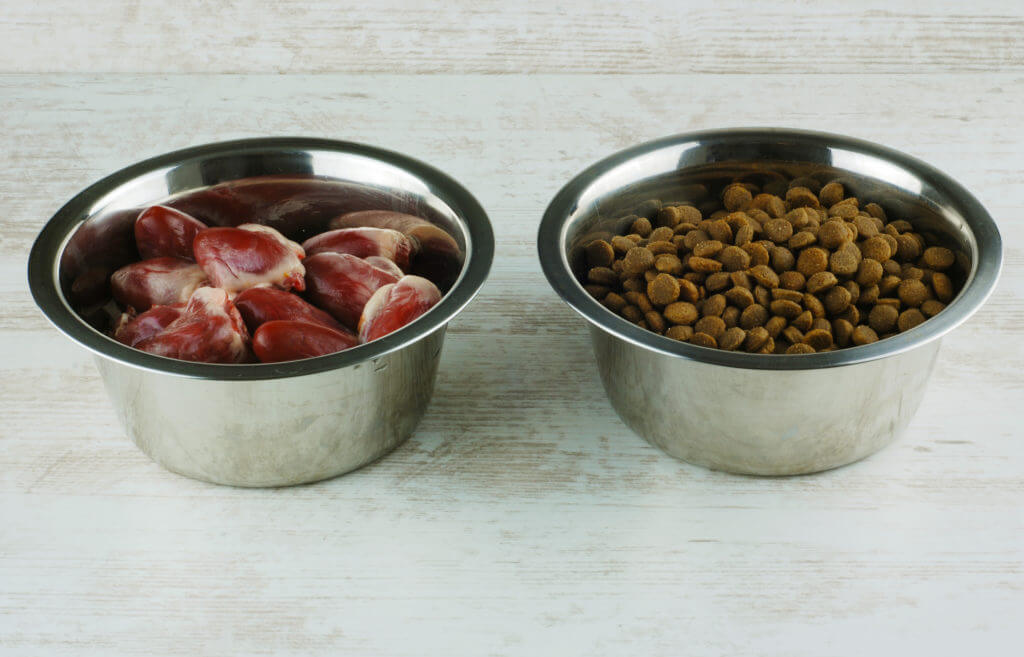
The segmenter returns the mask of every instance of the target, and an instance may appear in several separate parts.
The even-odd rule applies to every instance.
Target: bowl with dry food
[[[356,143],[304,138],[265,138],[210,144],[158,156],[112,174],[72,197],[44,226],[31,251],[28,270],[30,288],[40,309],[59,330],[93,353],[104,384],[128,435],[143,451],[168,469],[198,479],[239,486],[281,486],[321,480],[358,468],[393,449],[413,433],[432,395],[447,323],[469,303],[487,277],[493,254],[493,234],[486,214],[468,191],[438,169],[400,154]]]
[[[943,336],[969,318],[986,301],[998,278],[1003,252],[996,224],[978,201],[958,183],[924,162],[883,146],[843,136],[785,129],[732,129],[681,134],[627,149],[586,169],[557,193],[544,214],[537,241],[542,268],[556,293],[588,321],[600,377],[613,408],[635,432],[670,455],[710,468],[743,474],[788,475],[821,471],[856,461],[888,445],[905,429],[920,403]]]

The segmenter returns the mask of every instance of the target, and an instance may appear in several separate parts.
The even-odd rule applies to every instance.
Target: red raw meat
[[[256,224],[247,224],[234,228],[210,228],[198,234],[194,242],[194,251],[197,262],[207,274],[212,285],[233,294],[249,288],[272,285],[285,289],[305,290],[304,267],[300,261],[305,255],[300,245],[287,239],[274,229]]]
[[[401,278],[405,273],[393,261],[381,256],[369,256],[364,258],[365,261],[374,266],[390,273],[397,278]]]
[[[343,333],[319,324],[290,320],[273,320],[262,324],[256,331],[253,338],[253,349],[258,359],[265,363],[297,360],[330,354],[350,348],[358,344],[358,339],[352,334],[348,332]]]
[[[362,258],[378,256],[391,260],[403,271],[408,270],[413,246],[412,241],[399,231],[385,228],[361,227],[357,228],[343,228],[322,233],[307,240],[302,245],[308,256],[323,252],[347,253]]]
[[[176,257],[194,261],[193,243],[197,234],[207,228],[205,224],[178,210],[162,205],[154,205],[141,212],[134,224],[134,235],[139,252],[144,260],[164,256]]]
[[[249,336],[242,318],[223,289],[203,287],[194,292],[180,316],[159,333],[136,344],[136,348],[157,355],[191,361],[213,363],[242,363],[251,361]]]
[[[330,313],[343,324],[354,329],[357,325],[364,306],[369,299],[381,286],[398,282],[398,277],[363,260],[350,254],[321,253],[305,259],[306,268],[307,298],[314,304]]]
[[[194,291],[206,282],[207,275],[198,264],[177,258],[169,257],[160,257],[131,264],[115,271],[111,277],[112,292],[115,299],[122,304],[142,313],[155,305],[171,305],[187,301]]]
[[[359,337],[362,342],[369,342],[384,336],[408,324],[425,313],[440,301],[441,293],[432,282],[424,278],[412,275],[401,278],[396,284],[383,286],[377,290],[365,305],[359,324]]]
[[[140,342],[160,333],[175,320],[179,318],[185,307],[185,303],[171,305],[158,305],[141,314],[123,313],[113,332],[113,337],[124,344],[134,347]]]
[[[348,329],[344,327],[328,313],[314,306],[295,294],[274,288],[262,287],[251,288],[240,293],[233,301],[244,319],[249,330],[255,332],[259,326],[269,321],[282,320],[293,320],[319,324],[335,330],[348,333]]]

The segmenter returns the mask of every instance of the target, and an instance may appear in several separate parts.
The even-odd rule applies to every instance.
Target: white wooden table
[[[332,2],[0,2],[0,559],[0,655],[741,655],[1018,655],[1024,635],[1024,148],[1020,131],[1024,92],[1024,7],[1014,0],[963,3],[871,2],[651,3],[454,2],[447,10],[394,1],[339,8]],[[316,485],[280,490],[239,490],[203,484],[164,472],[133,447],[115,420],[89,356],[49,327],[30,299],[24,274],[28,249],[41,224],[70,196],[99,177],[141,158],[198,143],[241,137],[290,134],[358,140],[405,152],[446,170],[474,191],[492,218],[498,243],[492,276],[477,300],[451,325],[435,397],[419,432],[391,456],[354,474]],[[859,464],[820,475],[787,479],[742,478],[703,470],[663,456],[624,428],[604,399],[583,323],[550,292],[536,261],[534,236],[544,206],[567,178],[598,158],[639,141],[694,128],[773,124],[834,131],[881,142],[925,159],[966,184],[996,216],[1007,247],[1003,279],[988,306],[947,340],[921,410],[900,442]]]

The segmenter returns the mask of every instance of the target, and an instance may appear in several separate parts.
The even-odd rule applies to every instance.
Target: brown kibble
[[[746,338],[746,331],[738,327],[733,327],[727,329],[718,340],[719,348],[727,350],[735,350],[739,348]]]
[[[692,344],[699,346],[713,348],[717,348],[717,342],[715,338],[705,333],[695,332],[689,341]]]
[[[649,299],[644,292],[626,291],[623,295],[629,304],[637,306],[645,315],[654,309]]]
[[[839,221],[829,221],[819,227],[817,235],[817,242],[827,249],[835,249],[850,239],[849,233],[845,227],[844,223]]]
[[[832,321],[832,331],[835,343],[841,348],[849,345],[854,328],[852,323],[845,319],[837,319]]]
[[[878,333],[887,333],[894,329],[899,315],[899,311],[895,306],[880,304],[874,307],[869,314],[868,319],[869,326]]]
[[[766,264],[762,264],[750,268],[748,272],[751,277],[759,284],[767,288],[771,288],[778,287],[779,283],[779,279],[778,274],[774,271]]]
[[[647,296],[654,305],[659,306],[665,306],[674,302],[679,298],[680,290],[680,285],[676,277],[666,273],[661,273],[648,283],[647,290]]]
[[[897,310],[901,308],[902,302],[897,298],[881,298],[876,301],[876,305],[882,305],[891,306],[897,309]]]
[[[876,261],[880,263],[883,263],[890,259],[892,253],[888,241],[882,236],[875,236],[868,239],[863,242],[862,249],[862,254],[864,258],[868,258]]]
[[[803,332],[809,330],[814,322],[814,318],[812,314],[809,310],[805,310],[792,320],[791,325]],[[793,339],[791,342],[795,342]]]
[[[723,266],[721,262],[708,258],[693,256],[688,261],[688,266],[694,271],[704,273],[717,272],[721,270]]]
[[[643,275],[645,282],[650,283],[658,274],[657,270],[652,269],[651,270],[645,271]]]
[[[814,348],[804,343],[793,343],[785,350],[785,354],[794,355],[815,353]]]
[[[855,326],[860,322],[861,313],[856,306],[851,305],[847,310],[838,317],[833,319],[843,319]]]
[[[676,325],[668,328],[665,332],[665,336],[680,341],[689,341],[694,333],[692,326],[682,325]]]
[[[707,276],[705,283],[706,291],[714,293],[727,289],[730,285],[732,281],[730,274],[725,272],[717,272]]]
[[[623,261],[623,269],[626,274],[635,276],[642,274],[653,266],[654,262],[654,254],[649,250],[643,247],[632,247],[625,255]]]
[[[688,302],[692,304],[699,300],[700,296],[700,292],[696,284],[686,279],[679,279],[680,290],[679,297],[682,301]]]
[[[717,340],[726,330],[725,324],[721,317],[714,315],[708,315],[700,319],[695,323],[694,328],[695,332],[700,333],[704,333],[711,336]]]
[[[888,275],[883,277],[881,281],[878,282],[879,296],[882,297],[887,296],[897,290],[902,280],[900,277],[893,275]]]
[[[727,327],[731,328],[738,325],[740,313],[740,309],[734,306],[726,307],[721,316]]]
[[[632,240],[624,236],[616,236],[612,238],[610,243],[616,255],[621,256],[636,245]]]
[[[769,253],[764,247],[764,246],[755,242],[752,242],[740,247],[749,254],[751,266],[766,265],[769,263],[770,259]]]
[[[645,247],[656,256],[660,255],[669,254],[673,255],[677,254],[678,249],[673,242],[665,240],[650,242]]]
[[[659,212],[657,216],[657,222],[659,226],[674,227],[678,224],[688,222],[696,224],[700,222],[702,218],[700,211],[696,208],[692,206],[683,205],[681,206],[671,206],[663,207]]]
[[[800,304],[793,301],[782,299],[771,301],[770,309],[773,314],[781,316],[788,319],[792,319],[798,316],[803,310]]]
[[[787,318],[776,315],[771,317],[765,322],[764,326],[772,339],[777,338],[787,325]]]
[[[904,261],[913,260],[920,256],[920,246],[917,240],[911,234],[902,234],[896,237],[897,245],[897,256]]]
[[[626,305],[620,312],[621,315],[631,322],[636,323],[643,319],[643,314],[636,306]]]
[[[831,289],[827,294],[823,302],[828,313],[834,316],[838,315],[845,311],[850,305],[852,301],[852,294],[844,287],[838,286]]]
[[[762,325],[748,330],[744,344],[745,350],[749,352],[755,352],[762,348],[771,337],[766,329]]]
[[[786,212],[786,205],[782,198],[776,195],[770,194],[759,194],[754,200],[755,202],[751,204],[753,208],[763,211],[771,217],[776,218],[784,216]]]
[[[684,248],[692,250],[699,242],[707,241],[711,239],[707,232],[701,229],[696,229],[688,232],[684,235]]]
[[[864,206],[864,210],[872,217],[880,219],[884,221],[886,219],[886,215],[884,210],[881,206],[876,203],[871,202]]]
[[[737,246],[741,246],[750,242],[753,238],[754,234],[754,228],[748,224],[738,228],[735,232],[734,243]]]
[[[712,239],[717,240],[723,243],[732,243],[733,239],[733,233],[732,229],[724,219],[720,219],[710,223],[707,229],[708,234]]]
[[[718,260],[722,263],[725,270],[731,272],[744,270],[749,267],[751,258],[749,254],[741,248],[737,246],[727,246],[719,254]]]
[[[655,258],[654,268],[659,272],[678,276],[683,273],[683,265],[681,260],[675,254],[662,254]]]
[[[897,292],[900,301],[907,306],[916,308],[928,298],[929,292],[924,283],[920,280],[911,278],[903,280],[898,287]]]
[[[619,312],[627,305],[627,300],[620,295],[614,292],[610,292],[604,298],[601,303],[614,312]]]
[[[813,329],[804,335],[803,343],[812,347],[817,351],[824,350],[833,345],[833,337],[830,331],[819,329]]]
[[[821,318],[825,316],[826,312],[825,308],[821,300],[813,294],[809,293],[805,293],[803,300],[803,304],[806,309],[811,312],[813,317],[817,318]]]
[[[828,210],[828,216],[840,218],[846,220],[852,219],[854,217],[858,214],[858,207],[848,199],[833,206]]]
[[[832,272],[826,271],[820,271],[808,277],[806,284],[807,291],[813,294],[817,294],[828,290],[838,284],[838,279]]]
[[[921,304],[920,310],[926,317],[930,318],[936,315],[945,308],[945,304],[936,300],[927,300]]]
[[[723,206],[730,211],[742,210],[750,205],[753,198],[751,192],[741,184],[730,184],[723,191],[722,200]]]
[[[839,247],[830,257],[829,262],[829,269],[838,276],[853,276],[858,270],[859,264],[862,259],[861,253],[857,246],[851,242],[848,242]]]
[[[843,185],[835,180],[824,185],[819,192],[818,197],[823,206],[830,207],[842,201],[845,193]]]
[[[694,246],[692,252],[694,256],[703,257],[712,257],[719,253],[725,247],[719,240],[706,240],[708,241],[703,241]]]
[[[797,303],[801,303],[803,299],[803,293],[798,291],[785,289],[786,288],[778,288],[770,289],[771,299],[776,300],[780,299],[793,301]]]
[[[800,272],[793,270],[779,274],[779,281],[780,287],[798,291],[803,289],[806,283],[806,279]]]
[[[638,217],[632,224],[630,230],[631,232],[639,235],[645,238],[649,236],[653,228],[649,219],[645,217]]]
[[[756,302],[742,310],[739,320],[739,326],[744,329],[749,330],[759,326],[763,326],[768,320],[770,315],[766,307]]]
[[[858,233],[858,237],[865,240],[878,235],[879,231],[873,219],[862,215],[857,215],[852,221]]]
[[[646,281],[640,278],[632,277],[622,281],[623,290],[641,292],[646,290]]]
[[[890,259],[896,256],[898,249],[898,242],[894,236],[886,233],[883,233],[878,236],[885,241],[889,247]]]
[[[803,331],[809,329],[810,325],[808,325],[804,330],[792,325],[785,327],[781,332],[782,338],[787,341],[793,344],[803,342]]]
[[[795,257],[789,249],[783,246],[776,246],[771,252],[771,263],[772,267],[776,272],[781,273],[785,271],[792,270],[795,265]]]
[[[851,341],[855,346],[859,346],[877,342],[879,338],[875,331],[871,327],[864,325],[858,325],[853,331],[851,335]]]
[[[644,314],[644,318],[650,330],[660,334],[664,333],[666,326],[665,320],[661,314],[652,310]]]
[[[759,304],[767,307],[772,300],[768,289],[763,286],[758,284],[754,288],[753,292],[756,300]]]
[[[619,275],[614,271],[607,267],[593,267],[588,272],[588,281],[595,284],[611,287],[616,286],[619,281]]]
[[[720,316],[725,309],[727,302],[725,297],[721,294],[716,294],[706,298],[700,308],[702,316]]]
[[[668,227],[660,227],[653,230],[648,237],[649,242],[671,241],[674,237],[674,233],[672,229]]]
[[[862,286],[869,286],[877,284],[881,279],[883,275],[883,267],[878,261],[868,257],[864,257],[859,264],[856,276],[856,282]]]
[[[810,247],[803,250],[798,257],[796,265],[799,272],[809,278],[819,272],[823,272],[828,268],[829,258],[828,252],[821,248],[817,247]]]
[[[589,284],[583,286],[590,296],[591,296],[597,299],[602,299],[611,291],[610,287],[601,285]]]
[[[897,327],[900,332],[906,331],[926,321],[926,318],[922,312],[916,308],[911,308],[901,312],[897,320]]]
[[[809,207],[818,208],[820,205],[818,198],[811,190],[806,187],[797,186],[789,189],[786,194],[786,201],[792,207]]]
[[[932,269],[940,271],[947,269],[955,263],[955,255],[950,249],[942,247],[930,247],[925,249],[922,257],[925,265]]]
[[[755,303],[755,300],[750,290],[742,287],[734,287],[725,293],[725,298],[734,306],[742,310]]]
[[[953,299],[954,291],[951,280],[945,273],[937,272],[932,275],[932,287],[938,300],[944,303],[948,303]]]
[[[782,243],[790,239],[793,234],[793,227],[791,223],[782,217],[778,219],[772,219],[763,226],[763,230],[768,239],[778,244]]]
[[[699,315],[696,307],[693,303],[680,301],[668,305],[664,310],[664,317],[670,322],[674,324],[681,324],[690,325],[697,321]]]
[[[603,240],[594,240],[587,245],[586,249],[586,253],[588,264],[592,267],[609,267],[614,260],[615,256],[614,250],[611,244]]]
[[[774,354],[776,346],[773,338],[770,335],[768,339],[762,347],[755,352],[759,354]]]
[[[816,234],[808,230],[804,230],[793,235],[789,240],[789,248],[796,250],[802,249],[817,242]]]

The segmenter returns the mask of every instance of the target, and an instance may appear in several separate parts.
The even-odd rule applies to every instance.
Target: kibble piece
[[[663,254],[656,256],[654,266],[658,272],[679,276],[683,273],[683,266],[682,262],[677,255],[671,254]]]
[[[721,316],[727,327],[731,328],[738,325],[740,313],[740,309],[734,306],[726,307]]]
[[[741,248],[737,246],[726,246],[718,255],[718,259],[722,263],[725,270],[731,272],[744,270],[749,267],[751,258],[749,254]]]
[[[911,308],[902,312],[897,319],[897,327],[900,332],[907,331],[924,322],[926,318],[922,312],[916,308]]]
[[[798,257],[796,265],[799,272],[808,278],[819,272],[823,272],[828,268],[829,256],[828,252],[821,248],[817,247],[810,247],[803,250]]]
[[[896,307],[879,303],[871,311],[868,316],[868,322],[871,328],[877,333],[888,333],[894,329],[899,315],[899,311]]]
[[[769,252],[764,247],[764,246],[755,242],[751,242],[740,247],[750,255],[750,265],[752,266],[767,265],[770,260]]]
[[[779,278],[777,273],[766,264],[762,264],[750,268],[748,272],[753,279],[759,284],[767,288],[774,288],[779,286]]]
[[[841,246],[830,256],[829,263],[830,270],[838,276],[853,276],[858,270],[859,264],[862,259],[861,253],[858,247],[852,242],[847,242]]]
[[[872,305],[876,302],[880,295],[880,290],[877,284],[862,288],[858,303],[865,305]]]
[[[815,233],[809,230],[802,230],[791,237],[788,243],[790,248],[796,250],[802,249],[817,242],[817,237]]]
[[[781,316],[788,319],[792,319],[798,316],[803,310],[800,304],[790,300],[780,299],[771,302],[770,309],[773,314]]]
[[[809,330],[812,326],[815,318],[810,310],[804,310],[803,312],[791,321],[791,325],[803,332]]]
[[[930,247],[925,249],[922,257],[924,264],[932,269],[941,271],[946,269],[953,265],[955,261],[955,255],[950,249],[942,247]]]
[[[781,334],[784,339],[792,344],[803,342],[803,330],[806,330],[810,328],[809,324],[807,328],[802,330],[794,325],[790,325],[782,330]]]
[[[837,319],[832,321],[832,331],[835,343],[840,347],[845,347],[849,345],[854,329],[853,324],[847,320],[843,319]]]
[[[674,236],[674,233],[672,229],[668,227],[660,227],[653,230],[648,237],[649,242],[671,241]]]
[[[742,246],[748,243],[753,239],[754,233],[754,229],[749,223],[740,227],[735,231],[734,242],[735,246]]]
[[[885,275],[878,284],[880,297],[884,297],[896,291],[902,281],[899,276],[891,275]]]
[[[694,256],[703,257],[713,257],[721,251],[725,247],[719,240],[706,240],[708,241],[703,241],[694,246],[692,252]]]
[[[679,300],[694,303],[700,298],[700,292],[696,284],[684,278],[678,280],[678,281],[680,287]]]
[[[643,275],[646,282],[650,283],[658,274],[657,270],[652,269],[651,270],[645,271]]]
[[[809,345],[802,343],[793,343],[785,350],[785,354],[794,355],[815,353],[814,348]]]
[[[923,281],[911,278],[902,281],[898,287],[897,292],[900,301],[907,306],[916,308],[928,298],[929,292]]]
[[[817,241],[824,247],[828,249],[835,249],[851,238],[843,223],[839,221],[828,221],[819,228],[817,235]]]
[[[819,192],[818,197],[823,206],[830,207],[842,201],[845,193],[843,185],[835,180],[824,185]]]
[[[924,270],[914,266],[910,263],[904,263],[901,267],[901,278],[906,279],[915,279],[920,281],[924,279]]]
[[[929,318],[934,316],[940,312],[945,308],[945,304],[936,300],[927,300],[921,304],[920,310],[925,316]]]
[[[759,354],[775,354],[775,343],[773,338],[770,335],[768,339],[762,347],[755,352]]]
[[[746,331],[738,327],[733,327],[727,329],[718,340],[718,345],[721,349],[730,350],[735,350],[739,348],[746,338]]]
[[[589,243],[586,248],[586,253],[588,264],[592,267],[609,267],[615,258],[615,253],[611,244],[607,241],[598,239]]]
[[[869,286],[874,285],[880,281],[883,275],[883,267],[878,261],[864,256],[858,266],[856,277],[856,282],[862,286]]]
[[[654,309],[652,304],[646,294],[642,292],[628,291],[622,294],[629,304],[637,306],[645,315]]]
[[[755,285],[753,292],[757,303],[766,307],[769,305],[772,299],[769,290],[760,284]]]
[[[591,284],[587,284],[583,287],[591,296],[597,299],[603,299],[611,290],[611,288],[607,286]]]
[[[688,266],[694,271],[704,273],[719,272],[722,268],[722,263],[712,259],[702,257],[694,256],[688,260]]]
[[[761,349],[771,338],[768,332],[764,327],[759,326],[748,330],[744,344],[744,348],[749,352],[755,352]]]
[[[664,333],[666,327],[666,323],[662,315],[656,311],[650,311],[644,314],[644,320],[647,324],[648,328],[653,331],[660,334]]]
[[[697,321],[699,314],[695,305],[689,302],[679,301],[668,305],[664,310],[664,317],[670,322],[674,324],[679,324],[690,325]]]
[[[636,291],[638,292],[646,290],[646,281],[640,278],[633,277],[622,280],[622,286],[625,291]]]
[[[826,271],[822,271],[812,275],[807,279],[806,286],[807,291],[813,294],[818,294],[826,291],[838,284],[838,279],[832,272]]]
[[[776,315],[768,319],[764,326],[771,338],[777,338],[787,325],[787,318]]]
[[[795,257],[789,249],[783,246],[776,246],[771,252],[771,266],[778,274],[787,271],[792,270],[795,265]]]
[[[857,325],[853,331],[851,337],[851,341],[854,345],[859,346],[876,342],[879,340],[877,333],[870,327],[866,325]]]
[[[609,292],[604,298],[601,303],[615,312],[619,312],[628,304],[627,300],[620,295],[614,292]]]
[[[735,287],[725,292],[725,297],[729,303],[741,310],[742,310],[755,303],[754,296],[750,290],[742,287]]]
[[[858,212],[858,208],[856,204],[847,199],[829,208],[828,212],[828,216],[848,220],[856,216]]]
[[[754,303],[746,308],[741,312],[739,320],[739,326],[744,329],[749,330],[759,326],[763,326],[768,320],[770,315],[766,307],[758,303]]]
[[[826,310],[821,300],[813,294],[809,293],[805,293],[803,299],[803,304],[806,309],[811,312],[814,318],[820,318],[825,316]]]
[[[643,314],[636,306],[626,305],[620,312],[621,315],[631,322],[636,323],[643,319]]]
[[[864,209],[873,217],[885,220],[886,216],[884,209],[876,203],[872,203],[867,204]]]
[[[690,231],[684,235],[684,239],[683,242],[686,249],[692,250],[698,243],[712,239],[705,230],[697,229]]]
[[[817,208],[821,206],[817,197],[808,187],[798,186],[789,188],[786,194],[786,202],[792,207],[810,207]]]
[[[793,227],[791,223],[783,218],[769,220],[763,227],[763,230],[768,239],[778,244],[782,243],[790,239],[793,234]]]
[[[852,221],[858,233],[858,237],[865,240],[878,235],[879,231],[873,219],[862,215],[856,215]]]
[[[751,192],[747,188],[740,184],[730,184],[723,191],[722,200],[723,206],[730,211],[741,210],[750,205],[753,199]]]
[[[845,319],[855,326],[860,323],[861,314],[856,306],[852,305],[838,317],[832,319]]]
[[[897,256],[903,260],[913,260],[920,256],[920,246],[917,240],[911,234],[902,234],[896,237],[897,245]]]
[[[902,304],[902,302],[897,298],[881,298],[876,301],[876,305],[886,305],[891,306],[899,310]]]
[[[720,219],[713,222],[708,226],[707,231],[711,238],[724,243],[732,243],[733,239],[733,233],[732,229],[724,219]]]
[[[702,316],[720,316],[725,309],[727,302],[725,297],[721,294],[716,294],[706,298],[700,308]]]
[[[635,276],[642,274],[653,266],[654,262],[654,254],[649,250],[643,247],[632,247],[625,255],[623,261],[623,269],[625,273]]]
[[[679,298],[680,290],[680,285],[676,277],[666,273],[660,273],[649,282],[647,288],[647,295],[651,302],[658,306],[665,306],[674,302]]]
[[[630,232],[637,234],[645,238],[649,236],[653,228],[650,220],[645,217],[638,217],[632,224],[630,228]]]
[[[705,333],[695,332],[689,341],[692,344],[705,347],[716,348],[717,346],[717,342],[715,338]]]
[[[687,325],[674,325],[665,330],[665,336],[680,341],[688,341],[693,336],[694,332],[692,327]]]
[[[709,315],[701,318],[694,325],[694,329],[696,333],[704,333],[711,336],[717,340],[726,330],[725,324],[721,317],[713,315]]]
[[[705,287],[708,292],[715,293],[727,289],[732,283],[731,274],[724,272],[718,272],[707,276],[705,283]]]
[[[849,307],[852,301],[852,296],[847,288],[840,286],[835,286],[827,293],[823,302],[828,313],[834,316],[839,315]]]
[[[803,289],[806,283],[806,279],[800,272],[793,270],[779,274],[780,287],[798,291]]]
[[[950,302],[954,295],[954,291],[951,280],[946,274],[937,271],[932,277],[932,287],[938,300],[944,303]]]
[[[817,351],[825,349],[832,346],[833,342],[833,337],[830,331],[820,329],[813,329],[804,335],[804,343],[812,347]]]
[[[622,256],[630,249],[637,245],[631,240],[624,236],[616,236],[611,239],[610,243],[616,255]]]
[[[646,248],[652,252],[655,256],[666,254],[670,254],[674,255],[677,254],[678,250],[676,246],[673,242],[666,240],[660,240],[658,241],[647,242]]]
[[[619,281],[619,275],[614,271],[607,267],[593,267],[588,272],[588,281],[592,283],[611,287],[617,285]]]
[[[798,291],[785,289],[780,287],[781,288],[775,288],[770,291],[771,297],[774,300],[783,299],[793,301],[797,303],[801,303],[803,299],[803,293]]]
[[[881,263],[888,261],[892,254],[889,243],[884,237],[879,235],[868,239],[863,242],[862,249],[862,254],[864,258],[869,258]]]

